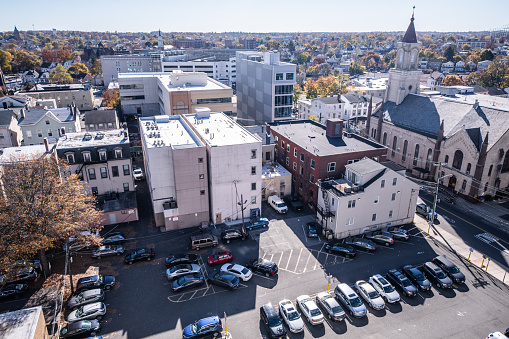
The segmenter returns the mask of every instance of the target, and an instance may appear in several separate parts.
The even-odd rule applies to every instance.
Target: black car
[[[8,272],[0,276],[0,285],[10,283],[8,284],[17,283],[27,283],[33,281],[37,278],[37,273],[34,267],[30,266],[23,267],[17,266],[13,266]]]
[[[317,223],[315,222],[308,222],[307,225],[307,234],[306,234],[308,238],[318,238]]]
[[[404,274],[399,271],[395,269],[391,269],[386,275],[386,278],[402,291],[403,293],[409,297],[413,297],[417,295],[418,290],[412,283]]]
[[[10,297],[18,297],[22,294],[26,292],[28,289],[28,285],[24,284],[11,284],[0,287],[0,299],[6,299]]]
[[[292,196],[285,199],[286,204],[287,202],[288,207],[296,211],[299,211],[303,210],[304,206],[300,200],[299,200],[298,196],[292,195]]]
[[[353,257],[357,254],[356,253],[353,247],[349,245],[347,245],[340,243],[327,243],[325,246],[325,250],[329,253],[340,254],[344,255],[347,257]]]
[[[376,231],[364,234],[365,238],[377,243],[382,244],[386,246],[390,246],[390,245],[394,244],[394,240],[393,235],[387,232],[377,231]]]
[[[224,287],[230,290],[234,290],[238,287],[240,282],[239,278],[238,278],[231,274],[224,272],[220,272],[215,274],[210,278],[207,280],[212,284],[213,284]]]
[[[133,252],[125,256],[124,262],[128,264],[132,264],[134,261],[145,260],[149,261],[154,258],[155,254],[154,255],[153,249],[147,249],[143,248],[145,249],[140,249]]]
[[[166,268],[170,268],[177,265],[184,264],[193,264],[197,263],[199,258],[198,255],[194,254],[177,254],[166,258],[165,262],[166,264]]]
[[[171,285],[171,289],[175,292],[191,287],[192,287],[203,284],[204,283],[204,279],[203,275],[199,274],[190,274],[179,278],[174,281]]]
[[[410,279],[414,285],[419,287],[422,290],[428,291],[431,287],[431,285],[430,281],[426,278],[421,270],[418,266],[414,267],[410,265],[405,265],[402,270],[405,275]]]
[[[82,320],[68,324],[60,330],[60,338],[67,338],[77,336],[79,335],[92,334],[100,330],[100,325],[99,321],[95,320]]]
[[[281,320],[281,319],[271,303],[267,303],[260,308],[260,318],[267,328],[269,333],[269,338],[280,338],[286,336],[286,331]]]
[[[235,240],[238,239],[242,240],[243,236],[242,232],[240,230],[234,229],[230,229],[223,231],[221,234],[221,240],[226,243],[230,243],[231,240]]]
[[[104,245],[109,245],[120,244],[126,241],[126,239],[124,235],[122,233],[118,232],[113,232],[115,233],[110,233],[104,236],[104,238],[101,244]]]
[[[453,281],[454,283],[461,284],[465,282],[465,275],[461,272],[457,266],[444,256],[438,256],[432,260],[432,262],[442,269]]]
[[[112,276],[95,275],[91,276],[85,277],[79,279],[76,288],[76,292],[98,288],[101,288],[105,290],[108,290],[115,285],[115,278]]]
[[[274,276],[278,274],[278,269],[277,265],[273,262],[262,258],[257,258],[259,259],[253,259],[249,260],[245,266],[246,267],[251,270],[251,271],[256,272],[263,274],[268,277],[270,276]]]
[[[367,239],[361,238],[345,238],[343,242],[344,244],[349,245],[355,248],[369,252],[374,251],[375,251],[376,247],[376,245],[371,241]]]
[[[443,288],[451,288],[452,286],[452,281],[443,270],[438,267],[438,266],[431,262],[426,262],[426,263],[422,265],[423,271],[426,276],[431,280],[435,281],[438,287]]]

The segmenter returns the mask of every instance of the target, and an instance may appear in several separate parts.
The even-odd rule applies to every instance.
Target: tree
[[[42,59],[40,58],[36,55],[34,53],[21,50],[22,51],[17,51],[14,56],[14,61],[13,59],[12,66],[18,71],[23,71],[27,70],[32,69],[42,64]]]
[[[71,74],[75,74],[76,75],[80,73],[85,73],[89,74],[89,71],[87,67],[82,63],[76,62],[78,63],[75,63],[68,68],[68,72]]]
[[[55,71],[50,73],[50,81],[53,83],[65,84],[74,82],[73,81],[72,76],[69,74],[67,68],[61,65],[57,65],[54,69],[54,70]]]
[[[452,60],[455,64],[462,60],[461,56],[457,55],[455,55]]]
[[[280,43],[276,40],[268,40],[266,44],[268,50],[278,50],[280,47]]]
[[[110,108],[117,108],[117,110],[120,106],[120,101],[119,90],[117,89],[107,89],[103,94],[103,106]]]
[[[96,201],[95,196],[87,194],[81,181],[76,174],[72,174],[70,167],[62,160],[57,161],[54,156],[39,154],[28,157],[11,157],[2,168],[2,194],[0,200],[0,268],[6,269],[14,261],[28,259],[38,254],[43,269],[46,275],[50,274],[45,251],[62,242],[67,241],[70,236],[75,236],[79,238],[89,238],[81,233],[87,231],[98,230],[103,214],[95,207]],[[94,244],[98,243],[101,239],[86,239]]]
[[[301,94],[302,94],[302,89],[300,85],[299,84],[295,84],[293,88],[293,102],[294,106],[296,106]]]
[[[494,59],[494,55],[491,50],[487,49],[484,49],[480,54],[481,61],[489,60],[493,60]]]
[[[466,51],[470,51],[472,47],[470,46],[472,45],[467,44],[463,44],[462,47],[463,50]]]
[[[59,60],[58,53],[52,51],[48,49],[43,49],[41,53],[41,58],[42,56],[43,61],[48,62],[58,62]]]
[[[317,98],[319,95],[319,90],[317,82],[313,80],[309,80],[304,84],[304,88],[306,92],[306,98],[309,99]]]
[[[448,86],[463,85],[463,81],[458,77],[454,75],[447,75],[442,82],[442,86]]]
[[[304,53],[300,53],[297,57],[297,60],[299,64],[304,64],[310,61],[311,59],[311,55],[307,52],[302,52]]]
[[[361,65],[356,61],[353,61],[349,66],[349,73],[352,75],[359,74],[363,74],[365,70],[365,67]]]
[[[455,45],[448,45],[444,51],[443,55],[447,60],[448,61],[452,61],[453,58],[456,53],[456,50]]]
[[[97,60],[94,60],[92,67],[90,70],[91,75],[98,75],[102,73],[102,65],[100,60],[99,59],[95,59]]]
[[[13,59],[13,58],[12,54],[7,51],[4,51],[0,49],[0,66],[1,70],[5,73],[10,72],[12,68],[11,63]]]

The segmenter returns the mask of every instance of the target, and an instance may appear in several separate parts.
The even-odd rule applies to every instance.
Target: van
[[[339,283],[336,287],[334,292],[337,299],[342,303],[352,316],[359,318],[363,317],[367,315],[367,310],[360,298],[356,293],[351,287],[344,283]]]
[[[280,199],[277,195],[273,195],[268,198],[268,202],[270,206],[280,214],[287,213],[288,209],[288,208],[284,201]]]
[[[192,236],[191,239],[191,246],[192,250],[199,250],[202,248],[208,247],[215,246],[218,244],[218,239],[217,237],[210,234],[201,234],[203,235]]]
[[[431,261],[434,263],[444,271],[453,281],[454,282],[458,284],[461,284],[465,282],[465,275],[461,272],[457,266],[444,256],[439,256],[435,258]]]
[[[425,204],[423,203],[418,203],[416,206],[416,213],[427,219],[428,219],[431,217],[432,213],[431,209]],[[435,211],[435,221],[437,218],[437,214]]]

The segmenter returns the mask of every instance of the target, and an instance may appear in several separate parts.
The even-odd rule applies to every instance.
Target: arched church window
[[[490,165],[488,173],[488,176],[492,176],[491,175],[493,167],[493,165]]]
[[[449,157],[447,154],[445,157],[445,162],[447,165],[449,161]]]
[[[408,142],[406,139],[404,142],[403,151],[402,158],[402,162],[405,162],[406,160],[408,144]]]
[[[382,143],[385,147],[387,143],[387,132],[385,132],[383,136],[383,141]]]
[[[506,152],[501,171],[502,173],[509,172],[509,152]]]
[[[397,136],[394,136],[393,141],[391,156],[394,157],[395,155],[397,143]]]
[[[425,169],[428,170],[430,169],[432,160],[432,150],[433,149],[429,148],[427,153]]]
[[[416,166],[418,161],[419,151],[419,144],[416,144],[415,147],[414,157],[413,162],[413,166]]]
[[[454,155],[452,167],[457,169],[460,170],[461,170],[463,158],[463,154],[461,150],[457,150]]]
[[[468,163],[467,166],[466,173],[469,174],[471,170],[471,163]]]

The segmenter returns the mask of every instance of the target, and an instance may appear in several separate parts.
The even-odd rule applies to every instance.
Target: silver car
[[[100,302],[84,305],[78,308],[70,313],[67,319],[68,323],[70,323],[82,320],[86,320],[95,319],[100,320],[106,312],[106,307],[104,303]]]
[[[376,310],[381,310],[385,308],[385,303],[380,294],[376,291],[372,285],[363,280],[360,280],[355,283],[355,287],[358,293],[365,301],[369,306]]]
[[[351,287],[344,283],[341,283],[336,286],[335,290],[335,294],[338,299],[349,312],[353,316],[357,318],[365,317],[367,314],[367,310],[359,297],[353,290]]]
[[[118,255],[123,254],[125,250],[123,246],[117,245],[103,245],[105,246],[101,246],[95,250],[92,251],[92,257],[95,258],[100,259],[101,257],[114,255]]]
[[[346,315],[344,311],[334,297],[333,297],[327,292],[319,292],[316,297],[317,302],[325,311],[330,320],[339,321],[343,321]]]
[[[281,316],[291,332],[294,333],[302,332],[304,329],[304,323],[300,315],[291,301],[287,299],[285,299],[279,302],[279,312]]]
[[[69,299],[68,303],[68,308],[73,308],[94,302],[99,302],[104,300],[104,292],[103,290],[98,288],[98,289],[87,290],[79,293]]]
[[[369,282],[382,297],[389,303],[395,303],[400,301],[400,296],[398,292],[394,288],[386,279],[379,274],[377,274],[369,278]]]
[[[166,271],[166,275],[168,280],[173,280],[185,275],[189,274],[200,273],[201,269],[199,265],[195,264],[181,264],[167,269]]]

